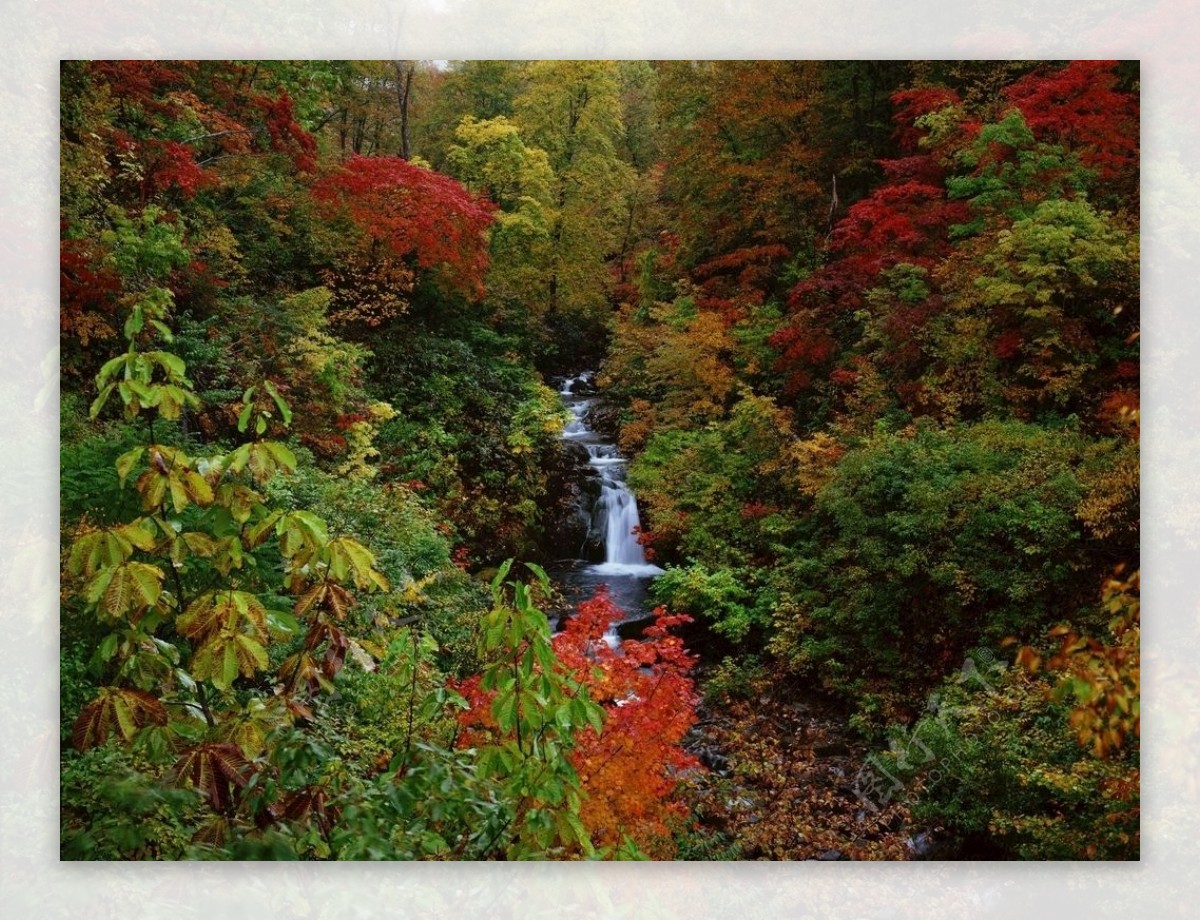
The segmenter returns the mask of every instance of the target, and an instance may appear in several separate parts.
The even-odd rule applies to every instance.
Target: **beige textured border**
[[[0,548],[0,915],[7,917],[495,917],[1014,917],[1190,917],[1200,903],[1197,851],[1197,621],[1200,575],[1197,459],[1200,455],[1200,382],[1196,310],[1198,95],[1192,43],[1200,31],[1200,6],[1188,0],[1053,0],[1015,5],[986,0],[606,0],[602,3],[571,0],[325,0],[127,0],[6,0],[0,90],[5,155],[0,160],[0,323],[0,498],[4,511]],[[57,61],[62,57],[241,57],[245,58],[700,57],[751,58],[955,57],[1006,58],[1122,57],[1143,59],[1144,222],[1145,642],[1144,839],[1141,865],[918,864],[648,865],[76,865],[57,862],[57,369],[56,342]]]

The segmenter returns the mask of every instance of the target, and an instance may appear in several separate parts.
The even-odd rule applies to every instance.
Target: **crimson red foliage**
[[[1139,149],[1138,104],[1134,95],[1118,91],[1114,61],[1075,61],[1059,69],[1035,71],[1008,87],[1004,94],[1021,112],[1036,138],[1062,145],[1078,154],[1083,164],[1096,169],[1103,180],[1127,179],[1136,175]]]
[[[608,714],[601,735],[589,729],[581,733],[571,757],[588,795],[581,813],[597,844],[617,845],[626,833],[653,857],[670,857],[670,820],[685,814],[686,806],[673,798],[681,773],[700,768],[698,761],[681,747],[685,735],[695,723],[697,699],[689,672],[697,660],[669,630],[692,619],[686,615],[669,615],[664,608],[655,609],[655,620],[640,640],[624,640],[615,650],[602,639],[611,624],[624,618],[624,613],[603,590],[581,605],[553,642],[556,654]]]
[[[1126,360],[1118,362],[1114,370],[1114,376],[1118,378],[1127,379],[1139,378],[1140,370],[1139,365],[1135,362]]]
[[[779,507],[774,505],[758,501],[743,503],[740,513],[742,518],[748,520],[757,520],[767,517],[780,511]]]
[[[316,139],[296,121],[293,100],[285,91],[275,98],[261,94],[254,99],[254,103],[263,114],[265,126],[269,134],[271,150],[291,155],[298,170],[309,172],[316,168]]]
[[[851,369],[831,366],[840,349],[836,331],[864,305],[863,294],[878,284],[880,273],[903,262],[929,269],[950,251],[949,228],[968,219],[968,204],[947,198],[943,159],[935,149],[916,153],[927,131],[913,123],[921,116],[959,102],[957,95],[947,88],[929,87],[894,94],[896,140],[911,155],[881,162],[885,181],[864,199],[853,205],[831,232],[827,246],[828,262],[793,288],[789,296],[790,320],[770,338],[770,344],[781,353],[776,367],[785,374],[785,392],[794,395],[810,388],[819,380],[830,380],[844,388],[858,378]],[[900,306],[890,323],[898,329],[908,327],[899,342],[913,342],[912,334],[928,317],[928,310]],[[956,143],[978,131],[977,123],[965,122],[950,143]]]
[[[335,427],[342,430],[346,430],[357,423],[369,420],[369,416],[364,413],[349,413],[338,416],[334,421]]]
[[[60,243],[60,326],[64,333],[74,333],[84,314],[98,314],[111,319],[115,317],[117,297],[121,291],[121,280],[114,270],[101,264],[98,250],[90,241],[63,237]]]
[[[197,62],[189,61],[122,60],[97,60],[88,65],[90,73],[108,85],[113,98],[120,101],[122,107],[140,109],[142,113],[176,117],[179,112],[178,103],[167,96],[170,91],[183,89],[191,85]]]
[[[931,86],[900,91],[891,96],[891,101],[895,109],[893,120],[896,126],[893,133],[893,138],[904,151],[913,152],[919,149],[920,141],[928,135],[928,131],[915,123],[919,118],[948,107],[961,104],[961,100],[957,93],[947,87]]]
[[[1021,331],[1014,329],[1006,329],[998,335],[993,346],[993,352],[998,358],[1007,359],[1016,357],[1019,353],[1023,338]]]
[[[115,154],[131,155],[142,162],[140,193],[143,200],[173,188],[187,199],[201,188],[219,181],[203,164],[220,156],[253,153],[269,150],[286,154],[301,172],[315,168],[316,141],[296,120],[293,101],[285,91],[265,92],[254,88],[250,67],[236,62],[158,61],[93,61],[89,66],[89,72],[119,104],[118,116],[108,130],[107,140]],[[182,127],[196,135],[185,140],[164,140]]]
[[[191,150],[180,142],[149,140],[142,143],[142,156],[148,165],[145,187],[148,196],[175,188],[186,198],[191,198],[201,187],[216,185],[216,178],[198,165]]]
[[[791,395],[808,389],[814,381],[813,370],[826,365],[837,351],[837,341],[814,322],[815,318],[804,316],[798,316],[770,337],[770,344],[781,353],[777,365],[779,369],[788,373],[784,391]]]
[[[947,230],[950,225],[967,219],[966,203],[947,201],[944,185],[909,180],[882,185],[870,196],[853,206],[831,234],[830,250],[843,256],[836,264],[838,274],[852,276],[854,281],[868,280],[880,271],[901,262],[923,265],[931,264],[948,250]]]
[[[791,256],[788,247],[780,243],[740,247],[696,266],[693,273],[705,289],[712,292],[749,293],[760,302],[763,294],[777,274],[779,265]]]
[[[846,368],[840,368],[830,373],[830,380],[835,386],[848,389],[854,386],[859,379],[859,372]]]
[[[422,270],[438,270],[447,286],[473,297],[482,296],[488,249],[485,232],[493,219],[494,207],[484,199],[474,197],[463,185],[448,177],[414,165],[398,157],[354,157],[316,182],[312,195],[331,214],[344,212],[370,243],[386,247],[394,256],[412,259]]]
[[[698,761],[681,747],[683,739],[696,720],[697,697],[689,672],[697,660],[669,630],[692,619],[686,615],[670,615],[662,608],[656,609],[654,622],[639,640],[626,639],[614,648],[604,638],[611,624],[626,617],[603,589],[581,605],[552,641],[558,660],[607,712],[601,734],[588,727],[578,733],[571,757],[586,795],[580,815],[597,846],[619,846],[627,835],[652,857],[672,856],[671,821],[685,814],[687,806],[673,798],[683,772],[701,769]],[[482,690],[480,675],[455,685],[470,707],[460,715],[460,745],[476,745],[487,741],[497,728],[490,708],[494,693]]]

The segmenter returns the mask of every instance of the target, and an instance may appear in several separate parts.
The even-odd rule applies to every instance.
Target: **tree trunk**
[[[410,159],[411,154],[409,128],[409,111],[412,83],[416,65],[410,61],[392,61],[396,76],[396,87],[397,99],[400,111],[400,157],[406,160]]]

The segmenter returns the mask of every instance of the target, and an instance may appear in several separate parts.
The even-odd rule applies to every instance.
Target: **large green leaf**
[[[152,694],[136,689],[116,687],[105,687],[100,689],[97,698],[83,708],[73,727],[72,742],[78,751],[84,751],[95,746],[103,744],[114,729],[126,742],[130,741],[139,729],[148,725],[166,725],[167,713],[161,702]]]
[[[138,446],[124,453],[116,460],[115,464],[120,480],[121,487],[123,487],[134,466],[141,458],[145,452],[145,446]]]

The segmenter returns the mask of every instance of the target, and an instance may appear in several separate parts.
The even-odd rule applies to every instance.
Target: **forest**
[[[1139,860],[1139,71],[1136,61],[116,61],[63,61],[60,71],[60,857],[66,860]]]

